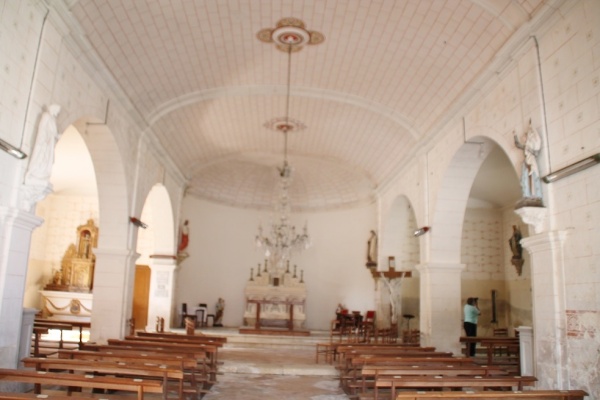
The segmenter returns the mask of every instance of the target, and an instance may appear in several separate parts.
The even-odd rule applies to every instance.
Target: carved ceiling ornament
[[[257,38],[263,42],[268,43],[274,43],[277,49],[286,52],[290,51],[295,52],[300,51],[304,45],[315,45],[324,42],[325,38],[321,32],[307,30],[303,21],[299,19],[291,17],[287,17],[278,21],[275,28],[267,28],[260,30],[257,34]]]

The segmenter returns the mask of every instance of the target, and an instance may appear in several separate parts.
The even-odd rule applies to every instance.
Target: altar
[[[306,286],[303,280],[303,271],[298,277],[296,269],[291,274],[288,263],[287,269],[261,270],[259,265],[256,277],[252,271],[250,280],[247,282],[245,290],[246,305],[244,313],[244,326],[240,329],[240,333],[273,333],[293,335],[309,335],[308,331],[304,329],[306,318],[305,306],[306,296]]]
[[[42,298],[42,312],[45,317],[52,316],[56,318],[77,319],[89,319],[91,315],[93,294],[92,293],[95,262],[96,257],[92,249],[97,248],[98,238],[98,228],[90,218],[87,223],[77,227],[76,242],[69,245],[61,261],[60,270],[53,270],[50,281],[40,293]]]

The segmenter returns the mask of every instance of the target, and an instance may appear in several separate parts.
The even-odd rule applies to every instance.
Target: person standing
[[[469,297],[464,307],[464,329],[467,337],[477,337],[477,328],[478,318],[481,313],[478,307],[478,298]],[[476,347],[476,343],[467,343],[468,349],[468,355],[472,357],[475,356]]]

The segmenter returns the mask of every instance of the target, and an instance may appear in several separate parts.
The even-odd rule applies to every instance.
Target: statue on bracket
[[[511,259],[511,262],[515,267],[518,275],[521,276],[522,272],[522,268],[524,263],[522,247],[520,243],[522,236],[520,229],[515,225],[513,225],[513,234],[509,240],[509,244],[513,255]]]
[[[377,266],[377,257],[378,259],[377,251],[378,241],[376,232],[373,230],[371,230],[371,235],[367,243],[367,261],[366,266],[369,268]]]
[[[515,146],[523,151],[524,155],[524,159],[521,171],[521,185],[523,198],[517,203],[517,208],[524,207],[543,207],[541,183],[537,159],[542,146],[542,139],[538,132],[533,127],[530,119],[528,129],[526,133],[524,143],[520,140],[515,132],[513,132]]]

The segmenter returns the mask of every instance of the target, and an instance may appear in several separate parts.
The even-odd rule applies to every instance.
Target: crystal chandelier
[[[298,50],[297,45],[303,41],[295,36],[296,32],[289,32],[278,36],[281,41],[287,45],[288,62],[287,87],[285,111],[285,118],[279,118],[266,125],[280,131],[284,137],[283,166],[278,169],[280,181],[279,195],[275,210],[279,217],[271,225],[269,235],[265,235],[260,225],[255,239],[257,247],[264,248],[266,258],[271,262],[270,268],[274,269],[283,268],[285,262],[290,260],[292,252],[303,250],[309,247],[311,243],[309,238],[306,223],[301,233],[296,231],[296,227],[290,224],[289,215],[291,210],[289,192],[292,176],[292,169],[287,161],[288,134],[292,131],[304,127],[297,121],[292,121],[289,117],[291,62],[291,53]]]

